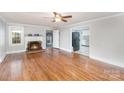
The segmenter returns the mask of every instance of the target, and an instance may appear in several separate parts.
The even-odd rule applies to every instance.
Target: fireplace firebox
[[[31,53],[38,52],[42,50],[42,42],[40,41],[29,41],[27,45],[27,52]]]

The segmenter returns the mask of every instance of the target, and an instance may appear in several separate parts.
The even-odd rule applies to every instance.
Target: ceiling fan
[[[53,11],[54,17],[52,22],[60,22],[58,21],[69,22],[65,19],[69,18],[72,18],[72,15],[62,16],[60,13],[54,12]]]

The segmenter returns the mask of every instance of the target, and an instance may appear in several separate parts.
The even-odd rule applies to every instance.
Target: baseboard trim
[[[60,49],[68,52],[73,52],[71,50],[63,48],[58,48]]]
[[[120,67],[124,68],[124,65],[122,64],[116,64],[120,62],[112,62],[109,60],[102,58],[92,56],[88,56],[92,59],[97,60],[101,62],[109,64]]]
[[[10,54],[17,53],[25,52],[27,50],[20,50],[18,51],[7,51],[6,54]]]
[[[6,56],[6,54],[4,55],[0,58],[0,62],[1,64],[4,60]]]

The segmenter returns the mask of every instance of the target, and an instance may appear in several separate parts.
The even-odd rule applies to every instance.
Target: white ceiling
[[[52,17],[54,16],[52,12],[0,12],[0,16],[2,16],[7,22],[20,23],[24,24],[39,25],[47,26],[58,27],[63,26],[76,23],[89,20],[96,18],[97,18],[113,15],[118,13],[115,12],[70,12],[60,13],[63,15],[72,15],[72,17],[70,20],[69,18],[67,23],[63,22],[59,22],[53,23],[52,21]]]

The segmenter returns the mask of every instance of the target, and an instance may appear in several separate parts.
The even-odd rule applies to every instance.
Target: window
[[[21,26],[9,26],[9,35],[10,45],[21,45],[23,42],[23,27]]]
[[[21,42],[21,32],[19,31],[12,31],[12,44],[20,44]]]

